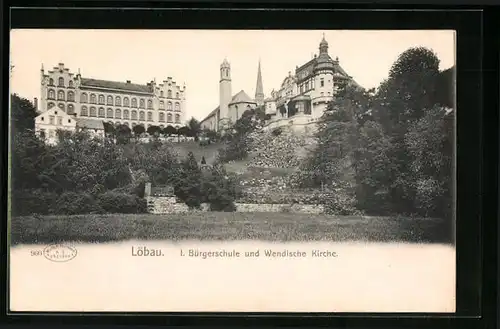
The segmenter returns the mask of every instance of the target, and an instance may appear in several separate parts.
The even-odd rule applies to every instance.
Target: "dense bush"
[[[109,191],[99,195],[98,199],[99,205],[102,210],[107,213],[145,213],[147,210],[146,200],[135,195],[127,194],[116,191]]]
[[[55,211],[56,214],[67,215],[85,214],[96,213],[102,213],[103,211],[99,204],[96,200],[90,193],[74,192],[66,192],[59,196],[56,202]]]
[[[40,189],[25,189],[23,190],[14,190],[11,196],[12,216],[19,216],[35,214],[43,215],[52,214],[58,197],[56,193]]]
[[[208,172],[203,175],[201,188],[204,197],[203,201],[210,204],[210,211],[235,211],[236,208],[234,203],[235,199],[239,197],[240,193],[235,178],[227,173],[222,165],[216,165]]]

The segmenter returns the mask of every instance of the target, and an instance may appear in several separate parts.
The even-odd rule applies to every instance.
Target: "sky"
[[[268,97],[273,89],[278,90],[285,77],[318,53],[319,44],[324,34],[329,46],[329,54],[334,60],[337,56],[343,69],[365,88],[377,87],[387,76],[391,66],[401,53],[411,47],[422,46],[433,50],[440,60],[440,69],[443,70],[455,65],[455,33],[450,30],[371,30],[333,30],[329,31],[315,30],[51,30],[37,29],[25,30],[13,29],[11,33],[11,63],[14,67],[11,76],[11,92],[29,99],[40,98],[40,70],[43,64],[46,71],[61,63],[75,73],[80,69],[81,77],[145,84],[155,78],[158,83],[170,77],[179,84],[186,84],[186,118],[194,117],[201,120],[219,105],[219,89],[220,65],[226,57],[231,65],[232,87],[233,95],[243,89],[252,99],[255,94],[258,64],[260,59],[265,97]]]

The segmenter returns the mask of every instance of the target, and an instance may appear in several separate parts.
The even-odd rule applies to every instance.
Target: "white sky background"
[[[455,32],[442,30],[398,31],[337,30],[333,31],[308,30],[11,30],[11,64],[15,66],[11,78],[11,91],[31,100],[36,97],[40,98],[40,69],[43,62],[46,72],[61,62],[75,74],[79,68],[83,77],[144,84],[156,78],[157,84],[171,76],[178,84],[186,83],[187,109],[187,118],[193,116],[200,120],[216,107],[219,101],[219,68],[225,56],[231,65],[233,95],[243,89],[253,99],[255,92],[258,62],[260,57],[265,97],[269,96],[271,89],[278,90],[284,78],[298,66],[308,62],[317,51],[324,32],[329,45],[329,54],[334,59],[338,56],[341,66],[364,88],[377,87],[382,80],[387,77],[390,67],[401,53],[411,47],[422,46],[432,49],[440,59],[440,70],[447,69],[455,64]]]

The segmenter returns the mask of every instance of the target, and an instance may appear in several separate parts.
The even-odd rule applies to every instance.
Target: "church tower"
[[[219,130],[225,126],[229,120],[229,104],[231,101],[232,96],[231,79],[231,71],[229,62],[225,58],[220,67],[220,76],[219,89],[220,93],[219,106],[219,116],[217,124]]]
[[[257,106],[261,106],[264,105],[264,96],[262,78],[261,71],[261,67],[260,58],[259,60],[257,77],[256,90],[255,97],[255,101],[257,104]]]

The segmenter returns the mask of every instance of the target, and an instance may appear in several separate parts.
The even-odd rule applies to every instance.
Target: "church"
[[[231,83],[231,68],[226,58],[220,66],[220,78],[219,87],[220,93],[219,106],[201,121],[202,128],[218,131],[230,126],[239,119],[246,110],[263,106],[269,119],[263,129],[272,129],[286,125],[291,126],[295,129],[307,129],[314,125],[323,114],[327,108],[328,103],[333,100],[336,92],[340,87],[347,84],[362,88],[344,70],[340,65],[338,57],[332,60],[328,52],[329,45],[324,36],[319,45],[319,53],[303,65],[296,67],[294,74],[290,71],[283,81],[279,90],[273,90],[268,98],[264,96],[260,61],[258,66],[255,98],[251,99],[243,90],[232,96]]]

